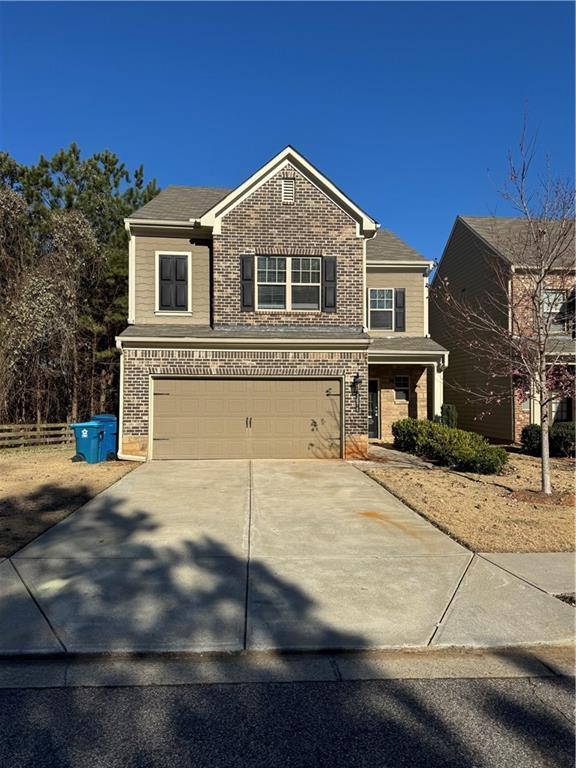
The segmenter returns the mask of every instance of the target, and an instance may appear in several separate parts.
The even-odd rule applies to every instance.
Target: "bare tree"
[[[454,384],[474,399],[477,409],[483,406],[488,410],[505,396],[511,384],[516,398],[520,403],[532,397],[539,406],[541,430],[541,490],[547,494],[551,494],[549,432],[554,402],[574,396],[574,295],[576,270],[574,254],[574,189],[571,183],[554,177],[549,171],[532,185],[532,169],[535,146],[533,141],[527,141],[523,131],[516,158],[510,153],[508,179],[502,195],[518,214],[516,219],[493,219],[490,241],[497,247],[483,256],[486,270],[492,270],[494,291],[469,298],[463,290],[458,291],[445,279],[436,280],[433,300],[441,303],[443,313],[451,315],[452,327],[457,328],[458,340],[468,351],[484,384],[471,389],[462,384]]]
[[[54,398],[61,398],[70,418],[78,418],[79,388],[88,377],[81,375],[86,366],[81,364],[89,348],[89,336],[85,314],[90,293],[97,285],[104,265],[103,254],[85,217],[76,211],[51,211],[41,237],[26,236],[28,211],[20,196],[11,189],[0,190],[0,221],[2,225],[0,243],[0,293],[4,309],[0,319],[0,416],[16,420],[27,417],[34,403],[37,421],[47,420],[49,405],[54,406]]]

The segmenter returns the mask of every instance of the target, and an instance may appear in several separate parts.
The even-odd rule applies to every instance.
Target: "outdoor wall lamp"
[[[356,373],[351,383],[351,388],[352,394],[358,397],[360,392],[360,387],[362,383],[362,378],[360,374]]]

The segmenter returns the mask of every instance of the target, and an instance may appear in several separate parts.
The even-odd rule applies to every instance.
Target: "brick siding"
[[[149,412],[149,384],[151,376],[176,375],[180,376],[289,377],[344,377],[345,457],[364,456],[367,450],[367,394],[368,368],[366,352],[346,351],[232,351],[185,349],[174,349],[166,350],[129,348],[124,350],[124,362],[123,432],[122,453],[130,455],[146,456],[148,448]],[[358,399],[351,392],[351,383],[357,372],[363,378]]]
[[[269,325],[276,326],[345,326],[360,329],[363,325],[363,239],[357,236],[356,222],[296,169],[289,164],[255,191],[222,219],[221,234],[213,236],[213,319],[215,327]],[[240,256],[249,254],[331,256],[337,256],[337,311],[332,313],[303,311],[273,312],[260,311],[250,312],[241,311],[240,298]],[[282,203],[281,178],[293,178],[295,182],[295,203]]]

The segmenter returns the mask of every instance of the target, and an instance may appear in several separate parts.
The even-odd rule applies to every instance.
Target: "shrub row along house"
[[[427,281],[432,264],[379,224],[292,147],[287,147],[235,189],[170,186],[125,221],[129,234],[129,327],[117,338],[121,356],[120,457],[138,459],[217,458],[323,458],[365,456],[369,438],[391,439],[391,423],[406,416],[425,418],[439,414],[443,399],[443,373],[449,353],[429,336]]]

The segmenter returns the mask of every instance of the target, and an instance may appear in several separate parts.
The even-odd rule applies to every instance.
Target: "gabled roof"
[[[129,216],[127,222],[144,221],[153,221],[177,223],[187,223],[198,220],[202,226],[212,227],[215,233],[219,233],[220,219],[285,165],[290,164],[294,167],[345,211],[357,224],[359,234],[372,233],[377,229],[377,222],[365,212],[295,149],[288,146],[235,188],[223,188],[180,186],[170,186],[161,191],[155,198]]]
[[[486,243],[511,264],[515,266],[528,266],[535,260],[536,255],[532,238],[529,231],[529,223],[525,218],[517,217],[492,217],[458,216],[457,221],[461,221]],[[574,264],[574,250],[569,245],[569,238],[566,242],[566,252],[559,262],[559,266],[569,266]],[[562,222],[542,222],[543,226],[554,227]],[[574,240],[574,225],[572,221],[572,241]]]
[[[422,263],[423,267],[429,262],[424,256],[408,245],[388,229],[380,228],[377,231],[375,236],[367,241],[366,246],[366,253],[368,265],[371,262],[409,262]]]
[[[131,214],[130,219],[144,220],[175,221],[188,222],[192,219],[198,219],[216,203],[225,197],[232,190],[228,188],[199,187],[191,186],[174,186],[167,187],[145,205]]]
[[[283,167],[288,164],[293,166],[346,212],[357,224],[359,234],[370,233],[374,232],[378,226],[377,222],[365,212],[293,147],[288,145],[216,204],[201,217],[201,225],[213,227],[215,234],[219,232],[220,219]]]

